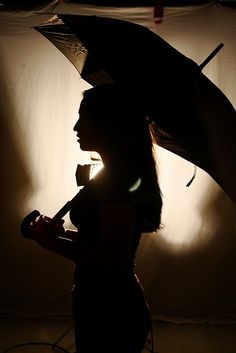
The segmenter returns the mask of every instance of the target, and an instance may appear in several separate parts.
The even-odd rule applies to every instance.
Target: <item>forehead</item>
[[[95,123],[105,123],[109,121],[110,119],[108,118],[112,115],[115,115],[115,111],[111,112],[110,110],[111,110],[108,104],[104,101],[100,101],[89,98],[85,97],[87,98],[83,98],[80,104],[79,111],[78,111],[80,118],[87,119]]]
[[[83,98],[80,104],[78,112],[81,114],[82,113],[84,113],[89,110],[89,104],[86,103],[84,99]]]
[[[79,115],[79,120],[83,120],[82,119],[85,121],[88,120],[92,120],[94,113],[92,111],[92,107],[88,104],[82,100],[82,102],[81,103],[78,111]]]

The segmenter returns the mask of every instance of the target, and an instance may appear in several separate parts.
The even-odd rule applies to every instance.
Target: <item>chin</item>
[[[83,151],[89,151],[89,149],[87,149],[87,148],[80,145],[80,149]]]
[[[88,152],[92,152],[93,150],[87,147],[80,144],[80,149],[83,151]]]
[[[82,145],[84,144],[79,141],[79,146],[82,151],[86,151],[86,149],[87,151],[86,146]]]

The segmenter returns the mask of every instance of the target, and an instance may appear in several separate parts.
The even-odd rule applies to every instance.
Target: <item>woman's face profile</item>
[[[98,152],[99,146],[99,132],[97,131],[96,124],[92,123],[96,117],[92,116],[91,108],[90,110],[87,103],[86,105],[82,100],[79,110],[79,118],[74,127],[73,130],[77,132],[78,141],[80,145],[81,150],[86,151],[94,151]]]

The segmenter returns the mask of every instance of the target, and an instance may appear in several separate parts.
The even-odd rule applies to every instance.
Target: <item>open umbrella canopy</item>
[[[104,17],[92,16],[69,15],[68,14],[55,16],[45,23],[35,28],[52,42],[73,64],[84,79],[92,85],[96,85],[105,82],[117,82],[130,87],[131,93],[137,95],[137,101],[141,101],[145,108],[147,116],[155,123],[158,144],[190,161],[204,170],[221,186],[234,202],[236,202],[236,111],[225,95],[201,71],[200,67],[192,60],[182,54],[160,37],[147,28],[127,21]]]

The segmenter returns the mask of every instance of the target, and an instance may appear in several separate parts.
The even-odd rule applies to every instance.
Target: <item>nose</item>
[[[73,131],[78,131],[78,124],[79,120],[77,120],[77,121],[74,127],[73,126]]]

